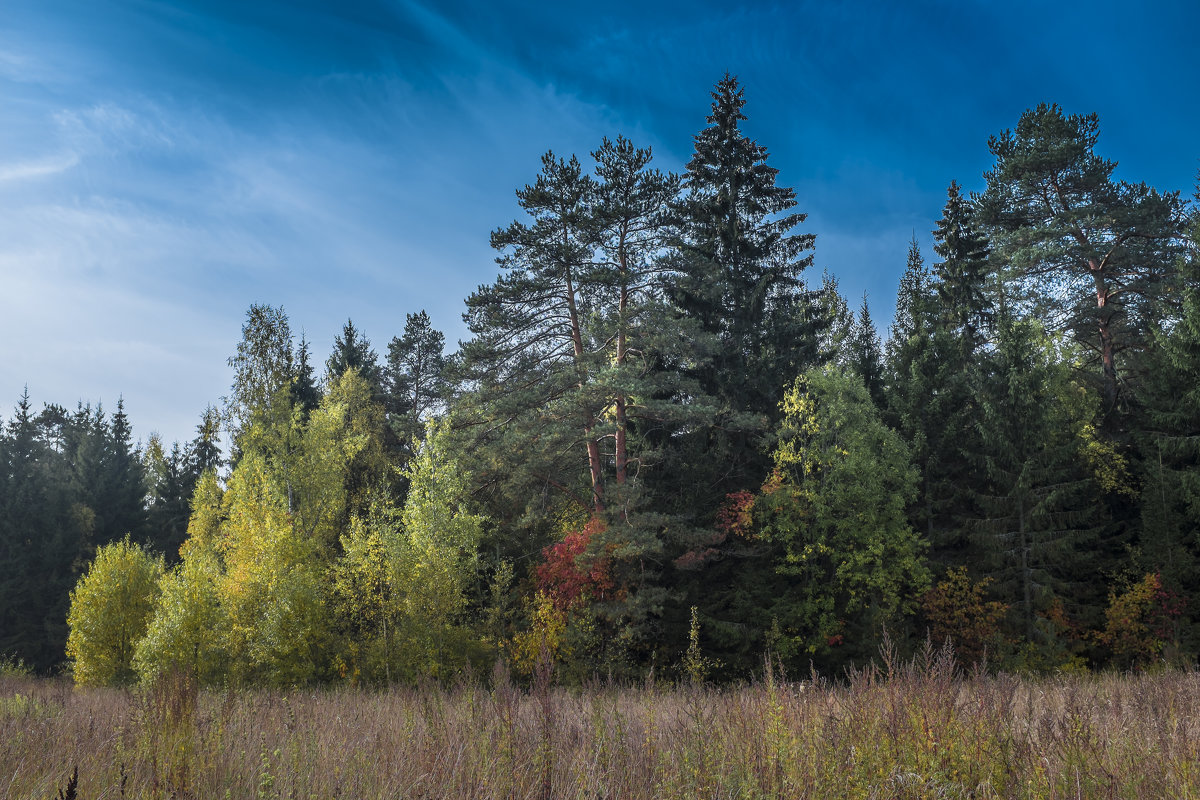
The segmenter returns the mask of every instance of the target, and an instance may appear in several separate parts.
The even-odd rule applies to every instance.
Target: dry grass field
[[[590,686],[578,689],[515,686],[503,672],[445,687],[271,691],[200,691],[179,677],[147,690],[77,690],[68,683],[11,676],[0,678],[0,797],[14,800],[57,798],[374,798],[583,799],[694,798],[1103,798],[1200,797],[1200,675],[1194,672],[1025,679],[1007,675],[962,676],[947,655],[932,653],[912,663],[863,671],[835,682],[786,680],[769,674],[753,684],[727,688],[698,685]]]

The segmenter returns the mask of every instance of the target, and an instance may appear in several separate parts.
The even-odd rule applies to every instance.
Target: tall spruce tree
[[[882,348],[879,335],[871,318],[866,294],[864,294],[858,314],[853,323],[849,345],[849,358],[852,369],[862,380],[877,408],[883,408],[885,401],[882,356]]]
[[[820,333],[829,322],[817,294],[805,286],[802,273],[812,264],[813,233],[793,233],[807,215],[797,212],[794,190],[776,184],[778,170],[767,164],[768,150],[742,133],[744,91],[736,78],[727,74],[714,88],[710,126],[695,136],[695,150],[684,178],[685,196],[679,205],[682,233],[678,249],[680,277],[671,294],[683,312],[720,341],[713,358],[698,372],[702,387],[719,402],[718,420],[710,430],[709,459],[721,465],[703,482],[717,491],[703,500],[711,506],[728,492],[756,487],[769,469],[764,436],[778,416],[784,386],[819,359]]]
[[[663,596],[656,578],[662,532],[677,506],[664,450],[705,403],[695,381],[685,374],[705,352],[704,337],[666,300],[666,288],[673,280],[672,266],[663,259],[670,219],[667,212],[679,181],[650,167],[651,153],[619,137],[595,150],[596,178],[587,175],[576,159],[561,160],[548,153],[537,181],[517,194],[531,221],[517,221],[493,235],[505,273],[470,296],[466,319],[475,337],[461,345],[466,390],[455,404],[455,426],[471,439],[459,449],[477,460],[473,468],[492,516],[503,521],[500,531],[516,555],[528,551],[534,542],[551,543],[570,533],[589,539],[584,561],[604,559],[619,589],[589,610],[603,643],[598,659],[620,672],[630,653],[653,646],[655,621]]]
[[[302,332],[300,343],[296,351],[294,372],[295,380],[292,386],[292,400],[301,410],[305,417],[319,406],[322,395],[316,381],[313,367],[311,363],[311,346]]]
[[[223,464],[222,454],[220,445],[221,417],[218,409],[211,405],[206,407],[196,428],[196,435],[189,445],[188,456],[188,465],[189,479],[194,486],[206,471],[215,471],[220,469]]]
[[[912,359],[910,350],[926,340],[933,321],[932,310],[933,283],[932,274],[926,266],[914,233],[908,249],[905,269],[900,279],[897,294],[897,303],[886,346],[886,362],[893,371],[892,383],[901,380],[896,373],[903,374]]]
[[[104,440],[102,500],[97,503],[97,546],[117,542],[127,535],[136,541],[145,542],[149,540],[145,504],[147,489],[141,455],[132,441],[132,427],[124,408],[124,399],[119,397],[116,410],[110,420]]]
[[[1102,572],[1111,565],[1105,561],[1121,543],[1112,540],[1113,531],[1105,506],[1092,500],[1101,490],[1083,455],[1091,443],[1093,421],[1084,412],[1070,366],[1036,322],[1018,320],[1002,310],[997,319],[997,336],[982,390],[978,428],[981,448],[977,458],[987,480],[975,493],[981,516],[972,528],[982,560],[971,565],[995,581],[992,591],[1012,608],[1018,632],[1034,645],[1054,646],[1053,633],[1043,614],[1055,598],[1060,599],[1076,621],[1096,625],[1105,599]]]
[[[1191,222],[1188,252],[1178,261],[1178,283],[1182,289],[1181,307],[1175,317],[1158,325],[1154,333],[1154,348],[1150,351],[1147,375],[1138,398],[1144,417],[1139,428],[1142,455],[1141,526],[1141,549],[1148,568],[1159,573],[1165,588],[1186,598],[1180,639],[1187,652],[1195,653],[1200,644],[1200,631],[1193,629],[1200,620],[1200,583],[1195,566],[1200,562],[1200,213]]]
[[[932,316],[929,343],[923,354],[931,380],[927,385],[924,437],[928,451],[923,487],[926,527],[934,560],[944,565],[971,563],[976,557],[968,540],[969,521],[979,513],[971,497],[978,488],[979,473],[971,466],[977,462],[980,446],[977,424],[981,416],[980,403],[985,369],[984,350],[994,317],[987,241],[974,223],[975,209],[963,196],[955,181],[947,189],[947,201],[933,234],[935,253],[943,259],[934,265],[931,302]]]
[[[327,360],[325,381],[326,385],[331,385],[349,369],[356,369],[372,388],[374,394],[378,400],[383,401],[383,371],[378,362],[378,356],[371,346],[371,342],[355,328],[352,320],[348,319],[341,333],[335,339],[330,356]]]
[[[939,483],[940,419],[930,400],[935,397],[942,378],[942,369],[935,342],[938,317],[937,297],[932,273],[926,265],[915,236],[908,247],[906,266],[899,283],[896,310],[887,345],[887,406],[885,418],[901,435],[908,445],[920,478],[917,497],[910,509],[910,522],[932,545],[938,540],[935,529],[940,527],[935,488]]]
[[[20,660],[44,674],[63,662],[67,632],[66,619],[70,591],[88,554],[93,518],[90,509],[75,500],[71,485],[69,465],[62,453],[56,450],[48,428],[41,423],[41,415],[35,415],[26,389],[0,437],[0,654]]]
[[[423,310],[415,314],[407,314],[403,335],[392,339],[388,348],[387,364],[384,370],[385,404],[389,424],[401,442],[412,452],[424,437],[425,424],[432,415],[441,409],[449,398],[448,360],[444,353],[445,338],[443,333],[433,328],[428,314]]]
[[[988,285],[991,269],[988,259],[989,247],[986,239],[975,224],[975,208],[962,195],[958,183],[952,182],[947,190],[948,199],[934,233],[935,241],[934,250],[943,260],[936,265],[937,284],[936,289],[941,309],[942,324],[959,340],[964,362],[972,362],[976,350],[982,345],[993,320],[993,299],[989,296]]]
[[[190,501],[194,485],[190,478],[187,451],[176,441],[168,452],[157,433],[151,433],[142,454],[147,490],[146,507],[149,550],[164,555],[168,564],[173,565],[178,559],[180,546],[186,537],[187,526],[190,515]]]

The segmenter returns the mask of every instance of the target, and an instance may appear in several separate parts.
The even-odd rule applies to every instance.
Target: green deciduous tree
[[[252,305],[247,313],[236,355],[229,359],[229,365],[234,368],[235,375],[230,394],[226,400],[226,417],[234,437],[235,449],[240,447],[241,432],[257,418],[282,409],[286,417],[290,417],[291,402],[280,403],[279,393],[290,391],[295,375],[293,341],[289,322],[284,309],[261,305]]]
[[[158,595],[144,635],[138,640],[134,654],[133,665],[142,681],[148,682],[175,669],[187,670],[203,685],[219,685],[228,677],[231,664],[226,635],[230,622],[221,600],[222,562],[213,548],[193,545],[180,563],[160,578]]]
[[[385,497],[378,498],[362,516],[355,516],[342,540],[343,554],[335,568],[332,591],[339,611],[341,629],[349,640],[347,668],[358,678],[376,681],[402,679],[413,682],[424,676],[445,676],[465,664],[474,647],[472,634],[462,625],[468,589],[476,579],[477,550],[483,533],[483,519],[466,509],[467,481],[448,449],[449,440],[445,427],[434,427],[406,471],[410,489],[403,509],[398,509]]]
[[[153,557],[127,537],[121,541],[101,547],[80,582],[72,592],[68,623],[70,629],[66,651],[71,663],[76,684],[88,686],[123,684],[134,679],[133,659],[136,645],[145,632],[159,591],[158,582],[164,571],[162,557]]]
[[[775,606],[781,634],[777,645],[784,654],[815,653],[850,639],[860,646],[903,614],[911,613],[929,581],[923,561],[923,542],[908,524],[904,509],[915,493],[917,476],[901,438],[883,424],[861,381],[832,368],[809,370],[785,393],[774,472],[755,504],[754,517],[764,539],[778,548],[776,571],[794,580],[793,587]]]
[[[328,624],[322,582],[323,563],[321,541],[303,534],[288,510],[287,491],[257,451],[246,451],[230,477],[225,499],[226,517],[222,524],[218,546],[226,566],[219,582],[221,604],[229,624],[226,641],[232,659],[231,670],[235,678],[281,685],[310,682],[319,676],[325,665]]]

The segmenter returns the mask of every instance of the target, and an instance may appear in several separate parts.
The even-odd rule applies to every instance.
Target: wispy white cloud
[[[66,153],[61,155],[13,163],[0,163],[0,182],[19,181],[39,178],[64,172],[78,165],[80,160],[77,154],[71,153]]]
[[[452,5],[404,0],[303,10],[283,2],[126,5],[98,11],[81,2],[71,19],[46,11],[38,0],[15,0],[0,33],[0,405],[28,380],[37,397],[52,400],[126,396],[140,433],[156,427],[169,439],[189,436],[196,412],[228,390],[225,359],[236,344],[244,311],[251,302],[283,304],[321,352],[350,315],[382,352],[409,312],[425,307],[452,341],[462,335],[462,298],[496,274],[487,234],[519,214],[512,190],[533,180],[543,151],[583,155],[619,132],[654,147],[660,167],[679,169],[690,155],[691,136],[704,125],[709,85],[729,68],[747,83],[748,130],[769,148],[783,184],[795,186],[817,242],[817,265],[833,267],[852,298],[869,288],[873,307],[888,305],[912,230],[927,238],[949,177],[976,178],[984,167],[963,159],[952,135],[973,136],[979,153],[993,124],[968,135],[959,116],[999,104],[990,78],[972,73],[944,41],[970,41],[966,52],[984,52],[996,34],[953,5],[917,26],[906,13],[878,7],[869,15],[840,5],[751,3],[735,10],[703,3],[685,18],[621,1],[582,14],[496,7],[485,0]],[[1030,34],[1013,29],[1006,48],[1025,48]],[[974,81],[987,91],[963,98],[961,88]],[[954,102],[927,102],[948,86]]]

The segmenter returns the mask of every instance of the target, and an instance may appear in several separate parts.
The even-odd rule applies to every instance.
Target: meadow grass
[[[225,691],[200,690],[178,675],[148,689],[75,689],[66,681],[0,676],[0,798],[59,798],[76,768],[78,798],[426,798],[633,800],[640,798],[985,798],[1200,797],[1200,675],[1194,672],[1068,676],[1033,679],[1006,675],[961,675],[948,654],[928,653],[914,662],[869,668],[837,680],[786,680],[770,673],[747,685],[723,688],[700,684],[616,686],[599,683],[576,689],[554,688],[544,680],[523,689],[499,670],[487,681],[464,679],[456,684],[370,690],[349,688]]]

